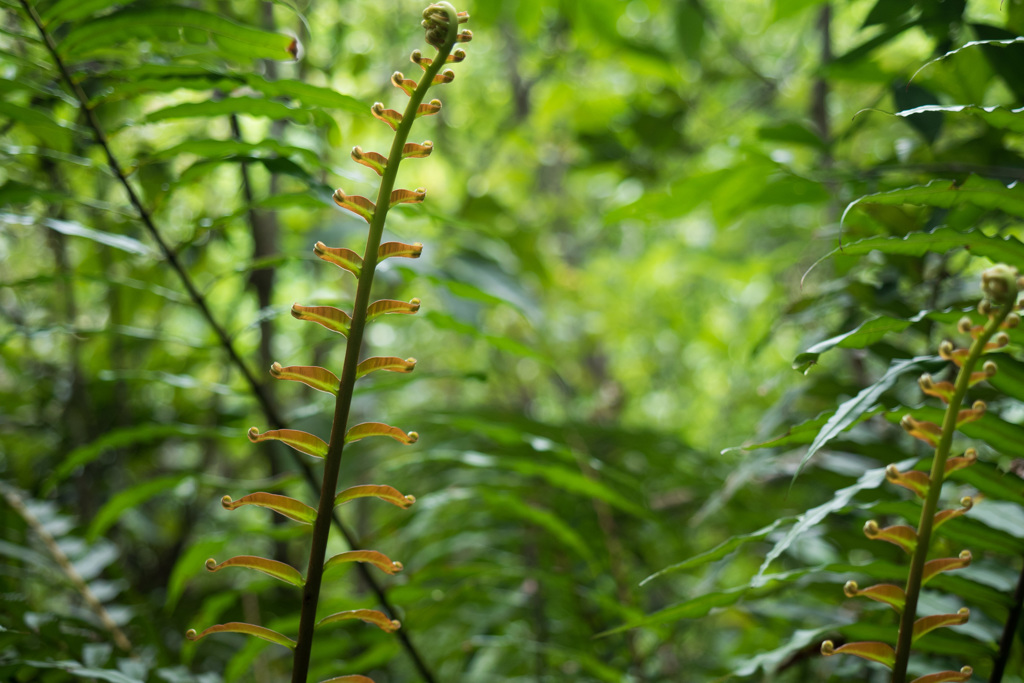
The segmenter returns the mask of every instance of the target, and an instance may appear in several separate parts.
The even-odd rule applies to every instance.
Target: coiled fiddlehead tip
[[[247,435],[250,441],[254,443],[258,443],[260,434],[257,427],[252,427],[248,430]]]
[[[270,369],[270,374],[275,377],[280,377],[281,373],[282,373],[283,367],[279,362],[273,362]]]
[[[1004,321],[1003,326],[1008,329],[1013,329],[1019,326],[1020,322],[1020,316],[1016,313],[1010,313]]]
[[[835,651],[835,645],[831,640],[827,640],[822,642],[820,650],[822,655],[827,656],[833,655]]]
[[[208,558],[205,563],[205,567],[207,571],[215,571],[217,566],[217,561],[213,558]]]
[[[880,532],[880,528],[878,524],[875,520],[870,520],[866,522],[863,528],[863,532],[867,537],[872,538],[878,536]]]
[[[965,511],[970,509],[974,506],[974,501],[973,497],[969,496],[964,496],[959,501],[961,506]]]
[[[966,562],[971,562],[973,558],[972,553],[968,550],[963,550],[958,555],[959,559]]]
[[[404,499],[409,502],[407,503],[410,505],[414,504],[416,501],[416,497],[413,495],[409,494],[404,496]]]
[[[410,431],[408,434],[408,443],[410,444],[418,442],[419,437],[418,433],[414,431]]]
[[[1015,302],[1018,291],[1018,273],[1016,269],[1003,264],[999,264],[988,269],[982,273],[982,289],[987,300],[991,300],[992,303],[999,305]]]
[[[965,317],[960,318],[957,324],[957,330],[962,333],[966,334],[970,332],[973,326],[973,323],[969,317],[963,316]]]
[[[944,340],[939,344],[938,351],[939,355],[945,360],[952,360],[954,348],[953,343],[948,340]]]
[[[998,371],[998,365],[994,361],[988,360],[983,365],[983,370],[984,374],[990,378],[995,376]]]
[[[844,584],[843,591],[847,598],[853,598],[857,596],[859,591],[859,586],[856,582],[851,580]]]
[[[405,568],[402,562],[398,561],[393,561],[392,563],[392,567],[396,572],[401,571]]]
[[[987,404],[983,401],[979,399],[975,401],[972,405],[972,410],[976,413],[980,414],[984,414],[987,410]]]
[[[230,495],[224,495],[221,500],[221,504],[225,509],[232,510],[233,508],[232,506],[233,500]]]
[[[194,629],[190,629],[186,631],[185,636],[187,640],[192,641],[196,641],[198,638],[198,632]]]

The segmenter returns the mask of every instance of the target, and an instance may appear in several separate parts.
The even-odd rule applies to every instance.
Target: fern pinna
[[[964,497],[959,508],[938,510],[942,483],[951,473],[974,464],[977,459],[975,449],[967,449],[962,456],[949,458],[955,432],[963,425],[980,419],[987,409],[984,401],[975,401],[970,408],[961,408],[969,387],[994,376],[998,369],[993,361],[985,361],[980,371],[974,370],[983,355],[1004,348],[1010,339],[1001,329],[1014,327],[1020,322],[1015,310],[1019,288],[1024,286],[1024,278],[1018,280],[1018,272],[1001,264],[984,272],[981,279],[984,297],[977,311],[988,320],[982,325],[975,325],[968,316],[961,319],[957,330],[974,338],[969,348],[956,348],[948,339],[939,345],[939,355],[959,368],[955,381],[936,381],[926,373],[918,381],[924,394],[941,399],[947,405],[941,425],[905,415],[900,423],[907,432],[935,449],[929,473],[917,470],[902,472],[893,464],[886,469],[886,478],[891,483],[908,489],[924,501],[918,526],[896,525],[882,528],[873,519],[865,525],[864,531],[868,538],[893,543],[912,556],[905,588],[890,584],[880,584],[861,589],[853,580],[846,583],[844,593],[849,597],[862,596],[891,606],[900,616],[899,629],[895,648],[883,642],[851,642],[838,647],[830,640],[821,645],[823,655],[850,654],[883,664],[892,670],[891,683],[905,683],[913,643],[934,629],[967,623],[970,611],[965,607],[952,614],[938,614],[917,618],[917,606],[923,585],[940,573],[968,566],[972,558],[970,550],[963,550],[958,557],[927,559],[933,531],[942,524],[967,512],[973,505],[972,497]],[[972,666],[964,666],[958,671],[943,671],[924,675],[914,679],[913,683],[967,682],[973,674]]]
[[[346,620],[362,620],[392,633],[401,623],[379,611],[362,609],[343,611],[317,619],[317,609],[324,570],[350,562],[366,562],[390,574],[401,570],[403,565],[374,550],[347,551],[326,559],[333,508],[356,498],[374,497],[406,509],[416,500],[386,485],[359,485],[337,492],[342,453],[347,444],[372,436],[388,436],[406,445],[417,441],[417,435],[377,421],[348,426],[355,381],[374,371],[412,372],[416,360],[393,357],[375,357],[359,360],[366,323],[386,314],[414,314],[419,308],[418,298],[408,302],[387,299],[369,302],[374,275],[378,263],[389,257],[418,258],[423,245],[392,242],[380,244],[389,209],[397,204],[422,202],[426,190],[394,189],[399,166],[403,159],[427,157],[433,149],[432,143],[407,143],[414,120],[440,111],[440,100],[423,101],[430,87],[453,81],[454,73],[441,67],[449,62],[461,62],[467,55],[455,45],[472,40],[471,32],[458,26],[468,20],[468,13],[458,12],[449,2],[432,3],[422,14],[427,43],[437,49],[434,58],[424,57],[418,49],[410,57],[425,72],[417,83],[396,71],[391,82],[410,98],[403,113],[376,103],[371,112],[396,132],[388,156],[354,147],[352,159],[374,170],[381,178],[376,202],[337,190],[333,198],[338,205],[364,218],[370,226],[363,257],[346,248],[332,248],[318,242],[313,249],[318,257],[354,275],[358,281],[352,314],[333,307],[293,305],[292,316],[314,322],[348,338],[341,378],[322,367],[272,365],[271,372],[275,378],[298,381],[336,396],[333,425],[328,443],[309,433],[287,429],[248,432],[252,442],[275,440],[325,462],[320,498],[317,510],[295,499],[271,493],[253,493],[234,501],[226,495],[222,502],[227,509],[250,505],[268,508],[297,522],[314,526],[307,575],[280,561],[253,556],[238,556],[219,563],[210,559],[206,566],[211,572],[234,566],[258,570],[302,589],[301,619],[296,640],[256,624],[233,622],[212,626],[199,633],[190,629],[188,638],[195,641],[213,633],[231,632],[251,635],[294,649],[292,683],[306,683],[313,640],[318,629]],[[363,675],[344,675],[330,681],[370,681]]]

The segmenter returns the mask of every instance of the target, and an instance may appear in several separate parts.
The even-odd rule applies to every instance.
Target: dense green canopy
[[[421,257],[383,260],[374,280],[374,299],[394,299],[368,327],[364,355],[388,357],[390,366],[356,385],[351,423],[387,423],[355,432],[344,454],[339,489],[368,484],[337,510],[349,539],[334,531],[319,615],[382,608],[403,625],[397,633],[339,617],[314,644],[312,681],[350,673],[385,681],[889,681],[882,667],[852,657],[820,657],[823,639],[895,642],[896,620],[887,606],[842,595],[845,581],[903,583],[908,555],[863,536],[865,521],[916,524],[920,506],[911,492],[885,484],[885,465],[926,469],[931,450],[898,427],[903,415],[940,422],[943,405],[917,388],[921,372],[953,380],[936,347],[958,336],[956,322],[979,301],[978,273],[998,261],[1024,270],[1024,37],[1024,0],[480,0],[466,8],[473,37],[452,81],[432,89],[444,107],[415,121],[396,187],[427,190],[389,212],[384,241],[424,244]],[[286,426],[319,436],[297,444],[309,455],[325,453],[346,346],[343,337],[294,319],[292,305],[354,307],[355,279],[324,260],[322,245],[363,254],[367,223],[336,205],[332,193],[376,198],[379,176],[348,154],[386,153],[394,132],[370,113],[375,101],[400,111],[408,97],[390,81],[420,78],[409,52],[432,54],[420,27],[423,0],[0,0],[0,511],[0,679],[16,681],[288,681],[290,650],[263,639],[221,632],[191,643],[185,631],[247,621],[293,638],[300,625],[298,589],[307,566],[319,463],[261,435]],[[1004,681],[1024,681],[1022,640],[1003,629],[1021,618],[1016,587],[1024,548],[1024,364],[1014,330],[995,377],[971,390],[990,410],[954,440],[954,453],[974,445],[980,461],[949,478],[943,504],[981,493],[970,513],[944,524],[933,542],[934,558],[972,550],[972,567],[936,578],[922,595],[921,614],[973,610],[969,624],[931,633],[916,643],[911,676],[970,665],[985,680],[1004,663]],[[249,554],[291,564],[297,574],[263,563],[253,572],[220,562]],[[282,383],[270,374],[298,366],[323,366],[334,373]],[[337,250],[333,261],[358,272],[360,263]],[[356,546],[385,554],[352,562]]]

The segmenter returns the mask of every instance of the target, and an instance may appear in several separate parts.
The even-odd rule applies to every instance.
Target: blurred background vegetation
[[[972,40],[1010,39],[1024,32],[1023,0],[480,0],[467,8],[475,37],[437,116],[417,123],[412,139],[435,141],[432,157],[403,165],[400,186],[428,188],[427,203],[393,212],[387,238],[425,243],[423,259],[383,266],[378,295],[424,301],[420,315],[371,327],[371,352],[420,359],[413,375],[375,378],[356,393],[356,416],[419,431],[415,447],[363,445],[345,457],[342,484],[387,483],[419,498],[410,512],[355,502],[341,511],[355,538],[405,563],[403,574],[379,579],[404,624],[405,642],[370,627],[340,629],[313,652],[321,679],[342,669],[388,680],[508,681],[882,680],[870,665],[818,657],[820,639],[893,629],[885,613],[843,600],[841,565],[903,558],[870,548],[858,530],[884,495],[871,488],[836,502],[835,493],[871,469],[924,452],[881,415],[841,435],[792,478],[826,412],[882,377],[892,362],[927,355],[976,296],[976,274],[999,250],[838,256],[803,274],[841,242],[946,229],[1015,236],[1024,201],[860,204],[839,223],[847,204],[863,195],[936,180],[1010,183],[1024,176],[1024,124],[953,112],[891,116],[921,104],[1019,105],[1024,95],[1024,45],[982,46],[916,71],[931,59]],[[293,632],[299,619],[295,592],[247,575],[203,571],[205,558],[260,553],[304,566],[308,534],[252,510],[224,511],[218,501],[262,488],[316,501],[286,453],[245,440],[249,426],[270,427],[266,411],[141,220],[21,1],[0,0],[0,355],[0,556],[0,678],[16,681],[280,681],[289,669],[287,650],[234,635],[186,643],[185,630],[238,619]],[[314,241],[361,250],[365,225],[329,201],[332,189],[372,195],[376,177],[347,158],[352,145],[384,152],[391,132],[368,114],[370,103],[403,101],[388,79],[396,68],[415,78],[408,54],[422,45],[421,0],[137,0],[31,0],[147,212],[272,404],[293,427],[327,435],[331,399],[269,379],[270,362],[340,367],[343,345],[288,315],[292,302],[350,305],[354,286],[312,256]],[[1010,599],[1024,545],[1019,506],[1003,502],[960,536],[996,535],[972,581]],[[936,635],[929,656],[988,675],[1007,605],[994,604],[964,635]],[[214,18],[299,38],[299,60],[271,59],[229,39]],[[1024,442],[1011,430],[1005,447],[982,449],[984,472],[1012,501],[1022,488],[1006,475]],[[328,606],[379,606],[365,581],[354,570],[325,584]],[[883,331],[839,345],[856,348],[793,364],[798,352],[881,316]],[[911,374],[879,391],[862,413],[920,403]],[[785,535],[794,515],[824,503],[836,514]],[[721,552],[646,584],[643,578],[731,540]],[[1019,399],[1006,399],[1003,425],[1024,419]],[[778,438],[799,422],[808,425],[764,449],[737,448]],[[1015,649],[1006,680],[1020,681],[1021,654]],[[757,572],[772,548],[778,577]]]

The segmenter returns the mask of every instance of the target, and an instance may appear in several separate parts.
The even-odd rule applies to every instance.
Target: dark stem
[[[1012,651],[1012,647],[1018,625],[1020,621],[1024,604],[1024,568],[1022,568],[1015,591],[1012,604],[1000,640],[999,650],[995,660],[993,670],[988,683],[1000,683]]]
[[[235,350],[227,334],[213,316],[202,295],[195,287],[176,255],[162,238],[148,210],[144,207],[109,145],[103,128],[88,103],[88,99],[81,87],[73,78],[60,57],[53,39],[42,24],[41,19],[27,0],[18,0],[35,26],[60,73],[62,79],[79,101],[98,144],[102,147],[110,168],[126,192],[140,219],[183,284],[190,298],[210,325],[233,365],[239,369],[270,425],[279,428],[287,428],[288,424],[270,402],[265,392]],[[436,679],[406,633],[399,631],[399,640],[421,675],[429,683],[435,683]],[[377,580],[362,563],[357,563],[356,570],[371,589],[385,610],[393,615],[394,609]],[[309,465],[294,453],[290,453],[295,464],[313,490],[319,490],[319,484]],[[330,517],[353,550],[359,547],[354,536],[333,512]]]
[[[364,330],[380,243],[405,143],[408,139],[419,106],[455,44],[458,33],[458,22],[455,12],[449,11],[449,26],[446,40],[423,75],[412,95],[396,131],[388,157],[388,163],[383,173],[367,240],[353,308],[342,374],[340,380],[328,451],[325,460],[323,480],[302,599],[302,612],[293,663],[292,683],[306,683],[316,620],[316,613],[336,491]]]

